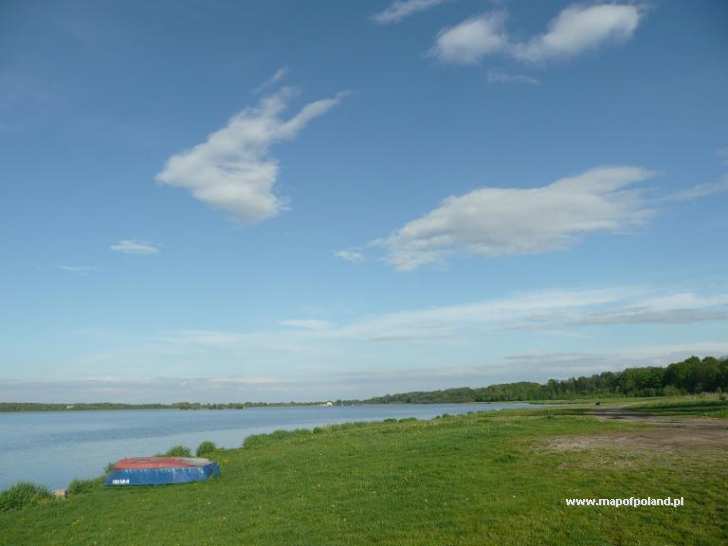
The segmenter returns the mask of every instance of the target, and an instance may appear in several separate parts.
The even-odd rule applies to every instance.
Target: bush
[[[163,454],[163,456],[174,457],[191,457],[192,455],[191,450],[186,447],[181,445],[177,445],[172,447]]]
[[[46,487],[27,482],[18,482],[17,484],[6,490],[0,493],[0,512],[5,512],[22,509],[27,506],[41,502],[53,499],[53,495]]]
[[[69,485],[66,491],[67,496],[71,496],[79,494],[87,493],[91,491],[100,485],[101,479],[82,480],[78,479],[74,479]]]
[[[681,389],[676,387],[672,385],[667,385],[663,390],[663,394],[666,396],[678,396],[684,394],[684,393]]]
[[[217,447],[214,442],[210,441],[203,441],[198,447],[196,451],[196,457],[202,457],[208,454],[217,450]]]

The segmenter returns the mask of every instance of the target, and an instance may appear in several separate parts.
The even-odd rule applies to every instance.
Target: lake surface
[[[247,436],[282,429],[309,428],[319,425],[356,421],[375,421],[387,418],[415,417],[419,419],[429,419],[445,413],[458,414],[474,411],[494,411],[505,408],[526,407],[527,403],[491,403],[493,404],[369,405],[326,408],[318,407],[253,408],[242,410],[132,410],[0,413],[0,491],[20,480],[32,481],[53,488],[65,488],[73,478],[92,478],[101,475],[107,463],[129,456],[147,456],[166,451],[171,446],[181,444],[194,450],[203,440],[211,440],[221,447],[239,447]]]

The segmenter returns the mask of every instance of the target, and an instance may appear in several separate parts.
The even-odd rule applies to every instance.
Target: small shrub
[[[104,470],[104,474],[107,475],[113,472],[115,463],[113,462],[111,462],[107,464]]]
[[[242,448],[250,448],[262,442],[266,435],[264,434],[254,434],[245,438],[242,444]]]
[[[19,482],[10,488],[0,493],[0,512],[6,512],[15,510],[19,510],[27,506],[41,502],[53,499],[53,495],[46,487],[27,482]]]
[[[286,438],[292,434],[292,432],[287,430],[281,429],[272,432],[269,436],[274,439],[282,439]]]
[[[171,448],[164,453],[163,456],[174,457],[191,457],[192,455],[191,450],[184,446],[180,445],[176,445]]]
[[[215,443],[211,441],[202,441],[196,451],[196,457],[202,457],[208,454],[217,450],[217,447]]]
[[[406,417],[408,418],[403,418],[399,419],[399,423],[403,423],[414,422],[418,421],[416,417]],[[446,413],[443,417],[447,416],[447,414]]]
[[[319,434],[324,433],[326,432],[325,428],[318,426],[317,426],[313,428],[312,432],[315,434]]]
[[[87,493],[98,487],[101,482],[101,479],[82,480],[78,479],[74,479],[69,485],[66,491],[67,496],[73,496],[79,494]]]
[[[384,418],[384,423],[396,423],[398,422],[396,418],[386,418],[385,420]]]

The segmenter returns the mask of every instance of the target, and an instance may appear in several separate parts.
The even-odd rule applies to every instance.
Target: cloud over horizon
[[[217,403],[250,401],[279,402],[292,400],[300,402],[335,399],[366,398],[390,393],[449,388],[466,386],[477,387],[512,381],[531,381],[544,382],[550,378],[560,379],[609,371],[618,371],[630,366],[665,365],[695,355],[700,357],[728,355],[728,341],[705,341],[700,342],[634,346],[606,351],[580,352],[542,352],[512,353],[500,358],[483,357],[480,361],[468,364],[448,364],[434,367],[422,366],[405,369],[377,370],[359,368],[342,370],[324,368],[307,370],[305,374],[287,375],[274,374],[258,375],[253,374],[133,378],[116,376],[51,379],[14,379],[0,378],[0,398],[9,402],[21,402],[72,403],[76,402],[169,403],[184,401]]]

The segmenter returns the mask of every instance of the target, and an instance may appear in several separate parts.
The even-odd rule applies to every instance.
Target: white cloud
[[[310,319],[292,319],[280,321],[279,324],[286,327],[317,331],[328,329],[330,325],[329,321]]]
[[[296,114],[286,119],[281,117],[295,91],[289,88],[284,88],[274,94],[262,99],[257,107],[247,108],[233,117],[225,127],[211,134],[205,142],[171,157],[156,178],[161,183],[188,189],[198,200],[231,213],[239,220],[245,222],[257,222],[277,215],[284,207],[280,197],[273,192],[278,175],[278,163],[269,153],[271,146],[278,142],[293,139],[309,122],[325,113],[338,104],[347,93],[340,93],[333,97],[312,102],[306,105]]]
[[[664,200],[671,201],[687,201],[700,198],[719,193],[728,192],[728,175],[724,175],[720,180],[716,182],[699,184],[690,188],[668,195]]]
[[[475,64],[487,55],[498,53],[509,55],[519,60],[533,62],[572,57],[608,44],[627,41],[632,37],[644,15],[644,10],[639,6],[632,4],[573,5],[564,9],[549,23],[547,31],[524,42],[517,42],[510,39],[504,26],[505,14],[501,11],[491,13],[468,19],[455,26],[443,29],[438,35],[431,53],[442,61],[461,64]]]
[[[328,331],[329,336],[378,341],[427,340],[454,336],[458,331],[474,326],[493,326],[499,329],[506,327],[530,328],[530,322],[536,320],[541,327],[559,325],[577,309],[588,309],[615,303],[634,293],[634,289],[617,289],[558,291],[537,292],[478,302],[391,313],[358,320]]]
[[[554,330],[560,332],[566,327],[572,334],[575,326],[595,327],[619,324],[685,324],[709,321],[728,321],[728,294],[701,295],[690,292],[654,293],[637,288],[618,288],[609,289],[561,290],[534,292],[478,302],[390,313],[356,320],[348,324],[338,326],[332,325],[320,331],[326,337],[379,341],[430,340],[458,336],[471,329],[500,329],[534,331]]]
[[[637,5],[601,4],[592,6],[573,5],[563,10],[556,18],[551,21],[547,32],[521,44],[513,44],[512,53],[515,57],[529,61],[538,61],[563,57],[570,57],[608,43],[622,42],[631,38],[637,28],[643,13]]]
[[[253,94],[257,94],[267,89],[274,86],[282,81],[287,77],[289,70],[288,68],[284,66],[276,70],[276,72],[269,79],[265,81],[253,90]]]
[[[79,266],[59,265],[58,269],[71,273],[76,273],[80,275],[85,275],[89,273],[98,271],[98,268],[94,266]]]
[[[526,189],[485,187],[461,196],[453,196],[444,200],[438,208],[408,223],[387,238],[377,240],[372,243],[387,249],[389,262],[398,270],[412,270],[422,265],[440,261],[449,254],[462,253],[486,256],[538,253],[567,248],[577,242],[580,237],[593,232],[615,232],[644,223],[653,212],[644,205],[640,191],[628,187],[654,176],[652,172],[639,167],[619,166],[594,168],[576,176],[558,180],[546,186]]]
[[[486,55],[503,50],[507,45],[507,37],[503,26],[505,17],[501,11],[468,19],[452,27],[446,28],[440,31],[437,37],[435,45],[429,53],[442,61],[460,64],[475,64]]]
[[[223,347],[232,345],[240,342],[245,339],[245,335],[238,332],[232,332],[209,330],[183,330],[162,336],[159,340],[169,343],[187,345],[197,345],[213,347]]]
[[[541,81],[533,77],[521,74],[513,74],[497,71],[488,71],[487,76],[488,83],[505,83],[503,84],[512,83],[534,85],[540,85]]]
[[[64,384],[40,381],[15,382],[0,379],[0,398],[26,400],[29,394],[38,398],[79,401],[88,399],[209,400],[258,400],[324,399],[399,391],[521,380],[537,380],[591,373],[633,365],[664,364],[692,355],[728,355],[728,341],[717,339],[700,341],[677,323],[704,321],[708,313],[714,313],[713,320],[728,324],[728,294],[662,290],[636,287],[616,287],[597,289],[546,290],[449,305],[356,317],[338,324],[308,319],[282,321],[281,326],[267,331],[219,331],[203,329],[168,332],[140,340],[142,346],[122,348],[80,358],[77,366],[64,365]],[[542,334],[561,333],[561,327],[596,339],[575,344],[566,336],[549,343]],[[641,345],[614,336],[614,324],[628,324]],[[86,377],[87,394],[78,397],[74,377]],[[663,323],[657,335],[648,329],[635,330],[640,324]],[[668,331],[672,337],[669,345],[659,343]],[[95,379],[85,376],[93,363]],[[679,316],[687,310],[694,312],[693,317]],[[149,369],[160,375],[150,378]]]
[[[450,0],[396,0],[382,11],[372,16],[372,20],[380,24],[393,24],[398,23],[407,17],[416,13],[424,11],[445,3]]]
[[[335,256],[352,263],[360,263],[366,260],[365,256],[362,252],[354,250],[342,250],[334,252]]]
[[[110,249],[117,252],[128,254],[149,255],[159,253],[159,246],[151,243],[131,240],[122,240],[117,243],[111,245]]]
[[[205,330],[182,331],[160,338],[165,342],[184,346],[192,344],[213,347],[248,347],[264,345],[278,348],[296,343],[348,340],[375,342],[428,341],[459,337],[463,339],[471,338],[475,332],[502,330],[533,332],[539,331],[574,332],[577,328],[607,326],[619,324],[681,324],[728,320],[728,294],[699,295],[693,292],[658,292],[632,287],[538,291],[474,302],[400,311],[356,318],[348,322],[338,323],[314,319],[291,319],[278,322],[283,329],[264,332],[221,332]]]
[[[573,324],[584,325],[631,324],[681,324],[728,319],[728,295],[719,295],[707,297],[687,292],[649,298],[636,302],[622,305],[615,309],[607,309],[591,312],[572,321]]]

